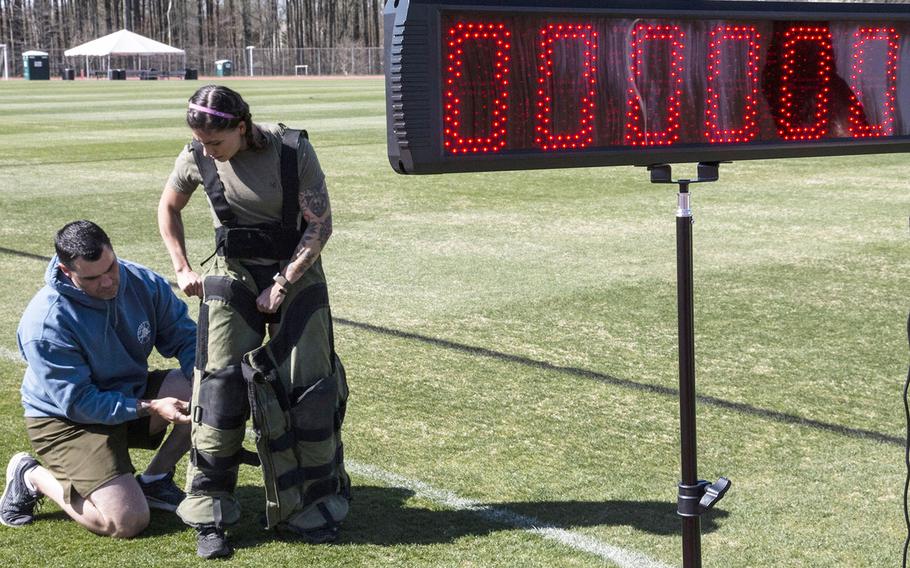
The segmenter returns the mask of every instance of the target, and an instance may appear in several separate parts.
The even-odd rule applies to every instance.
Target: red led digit
[[[818,140],[827,134],[829,123],[829,96],[832,71],[833,52],[830,32],[827,26],[799,26],[790,27],[784,34],[784,42],[782,48],[783,66],[784,72],[781,78],[781,94],[777,119],[778,134],[785,140]],[[811,61],[804,56],[808,54],[815,59]]]
[[[710,33],[706,104],[705,137],[712,143],[735,143],[748,142],[754,139],[758,133],[757,122],[758,78],[759,36],[754,26],[724,25],[716,28]],[[737,115],[742,121],[742,128],[722,128],[719,123],[720,88],[718,79],[726,57],[733,51],[729,48],[724,49],[724,43],[735,42],[747,42],[748,50],[746,63],[748,83],[745,87],[745,105]]]
[[[851,80],[852,97],[849,124],[851,134],[856,138],[889,136],[894,134],[895,98],[897,84],[896,76],[899,47],[899,35],[893,27],[861,27],[854,35]],[[886,42],[887,56],[885,75],[885,90],[881,107],[881,123],[868,125],[862,102],[863,95],[861,86],[867,57],[865,50],[868,43],[874,41]]]
[[[450,27],[447,34],[444,56],[447,65],[444,78],[444,144],[446,152],[458,154],[497,152],[506,145],[509,78],[511,59],[511,33],[502,23],[467,23],[459,22]],[[465,52],[469,49],[489,50],[493,56],[484,55],[478,59],[491,62],[491,68],[478,71],[479,75],[487,72],[490,78],[482,80],[470,80],[465,73]],[[466,116],[467,97],[477,97],[477,101],[471,100],[480,107],[490,106],[487,124],[478,124],[472,116]],[[467,130],[470,135],[462,135]]]
[[[626,134],[625,138],[630,146],[655,146],[670,145],[679,140],[679,124],[682,76],[685,45],[684,46],[685,33],[676,25],[656,25],[641,23],[633,28],[631,46],[632,59],[629,79],[631,86],[628,91]],[[644,45],[649,42],[667,42],[670,50],[670,61],[669,78],[671,93],[667,100],[666,126],[661,130],[652,130],[647,127],[642,107],[642,102],[638,92],[647,86],[638,84],[637,79],[641,74],[643,63]],[[657,115],[652,112],[651,116]]]
[[[536,109],[536,126],[535,143],[544,150],[584,148],[593,142],[596,59],[595,55],[597,34],[590,25],[574,24],[550,24],[540,30],[538,42],[538,83]],[[580,116],[578,122],[579,129],[571,134],[554,133],[553,110],[553,99],[556,94],[553,90],[553,59],[554,45],[555,41],[570,42],[578,42],[584,46],[583,59],[583,75],[586,90],[582,92],[578,105]]]

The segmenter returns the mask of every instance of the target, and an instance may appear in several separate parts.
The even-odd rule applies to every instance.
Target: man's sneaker
[[[37,461],[26,453],[22,452],[12,456],[6,470],[6,486],[0,502],[0,523],[12,527],[19,527],[31,523],[34,519],[35,507],[42,495],[37,491],[33,491],[28,488],[25,479],[26,473],[39,465]]]
[[[177,487],[173,480],[174,475],[174,471],[170,471],[164,478],[152,482],[144,483],[137,474],[136,478],[146,498],[149,508],[174,512],[180,503],[185,497],[185,493]]]
[[[233,548],[228,543],[224,530],[213,525],[202,525],[197,528],[197,555],[205,559],[222,558],[230,556],[233,552]]]

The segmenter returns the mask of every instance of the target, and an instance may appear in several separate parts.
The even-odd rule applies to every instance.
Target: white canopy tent
[[[183,56],[183,65],[185,69],[186,58],[185,51],[151,39],[127,30],[124,29],[80,45],[65,51],[63,56],[70,57],[86,57],[86,70],[89,68],[88,57],[99,57],[106,58],[107,70],[111,69],[111,56],[138,56],[138,67],[142,69],[142,57],[179,55]]]

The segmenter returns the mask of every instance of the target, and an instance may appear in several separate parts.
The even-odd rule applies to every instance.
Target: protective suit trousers
[[[261,464],[265,488],[267,527],[286,526],[299,532],[335,525],[347,514],[350,482],[344,468],[340,431],[348,393],[343,367],[334,352],[330,311],[322,266],[318,260],[299,281],[290,286],[274,333],[265,344],[267,316],[256,309],[255,301],[260,291],[253,273],[235,260],[218,257],[205,276],[198,325],[197,355],[192,404],[192,446],[187,476],[187,496],[176,511],[183,521],[192,526],[234,524],[242,513],[235,492],[240,463]],[[244,448],[248,418],[252,415],[258,455]]]

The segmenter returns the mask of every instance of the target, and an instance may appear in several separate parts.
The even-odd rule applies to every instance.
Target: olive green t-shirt
[[[280,222],[282,217],[282,192],[280,170],[280,157],[284,127],[280,125],[257,124],[269,141],[263,150],[246,149],[240,151],[227,162],[215,161],[216,168],[225,189],[225,198],[240,225],[250,225]],[[183,194],[192,194],[203,182],[189,143],[177,157],[166,187]],[[321,186],[325,177],[312,146],[306,138],[301,137],[298,154],[299,191]],[[215,227],[220,226],[219,221],[212,210]]]

